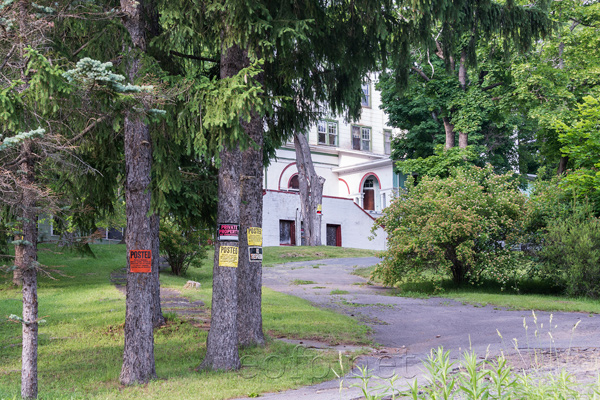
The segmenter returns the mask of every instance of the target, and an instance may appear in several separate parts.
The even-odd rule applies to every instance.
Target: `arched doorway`
[[[376,201],[378,197],[380,187],[380,183],[375,175],[369,175],[364,179],[362,188],[363,202],[363,208],[366,210],[370,210],[375,211],[377,207],[376,206]]]

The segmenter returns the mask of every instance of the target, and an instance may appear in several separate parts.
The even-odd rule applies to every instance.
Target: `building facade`
[[[381,101],[380,92],[375,90],[376,76],[372,76],[370,81],[363,84],[362,112],[360,120],[356,122],[349,122],[340,117],[327,115],[308,131],[308,140],[316,173],[325,179],[323,195],[330,200],[323,200],[323,217],[322,238],[325,245],[325,238],[333,235],[333,228],[327,225],[339,225],[330,220],[335,213],[326,209],[326,204],[336,198],[343,202],[337,205],[350,213],[341,226],[341,243],[346,247],[385,248],[385,241],[375,243],[367,241],[374,220],[366,221],[361,214],[368,214],[375,219],[389,203],[399,187],[404,186],[402,177],[394,173],[392,160],[390,158],[392,137],[399,134],[399,130],[389,126],[387,116],[380,108]],[[265,171],[264,188],[272,193],[295,193],[298,189],[296,158],[294,143],[290,142],[278,149],[276,158]],[[275,226],[279,216],[269,211],[265,205],[263,226]],[[274,237],[264,245],[288,244],[283,235],[278,244]],[[345,235],[344,224],[350,225],[354,228]],[[362,246],[349,245],[357,237]],[[356,204],[352,207],[344,207],[348,199]],[[281,198],[292,202],[292,197],[286,196]],[[293,201],[299,208],[299,199]],[[354,221],[362,221],[358,225]]]

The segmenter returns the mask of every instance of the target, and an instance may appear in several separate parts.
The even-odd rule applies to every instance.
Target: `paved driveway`
[[[321,307],[326,307],[355,317],[371,326],[374,332],[373,339],[384,347],[379,354],[366,358],[362,361],[380,375],[396,374],[408,378],[421,375],[421,360],[426,358],[432,348],[441,346],[450,351],[454,359],[470,347],[482,357],[488,350],[492,356],[504,352],[514,352],[514,338],[521,349],[542,348],[585,348],[600,347],[600,316],[583,313],[537,312],[537,327],[531,311],[512,311],[490,306],[467,305],[445,298],[415,299],[390,296],[388,289],[361,284],[366,280],[351,274],[355,268],[374,265],[380,260],[375,257],[319,260],[306,262],[295,262],[263,269],[263,284],[271,289],[306,299]],[[267,394],[264,398],[277,399],[350,399],[359,397],[358,391],[346,390],[340,398],[336,381],[279,394]],[[330,295],[334,289],[348,291],[345,295]],[[316,282],[312,284],[294,285],[296,280]],[[498,331],[502,334],[503,340],[498,336]],[[574,325],[579,322],[577,328],[573,330]]]

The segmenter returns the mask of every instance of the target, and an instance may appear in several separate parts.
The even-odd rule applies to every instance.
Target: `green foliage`
[[[597,212],[600,212],[600,124],[600,103],[596,97],[585,96],[582,104],[577,104],[577,117],[569,124],[558,120],[555,125],[559,133],[559,140],[562,145],[561,152],[569,157],[573,165],[573,171],[569,171],[564,180],[564,188],[577,198],[587,197],[594,202]]]
[[[518,189],[510,174],[496,175],[490,165],[483,168],[474,167],[452,170],[448,179],[426,176],[414,187],[409,183],[408,190],[395,199],[376,223],[383,226],[388,234],[388,248],[383,255],[383,260],[373,273],[387,285],[424,276],[431,271],[435,273],[432,277],[441,278],[450,273],[456,285],[468,281],[476,281],[483,277],[492,278],[504,284],[513,276],[515,258],[520,256],[509,249],[512,244],[518,243],[525,214],[525,197]]]
[[[398,170],[407,175],[414,174],[421,176],[435,176],[445,178],[449,176],[452,169],[459,167],[465,167],[471,165],[478,157],[473,147],[469,145],[466,149],[462,149],[455,147],[444,151],[444,145],[437,145],[435,148],[435,155],[425,158],[420,157],[416,159],[410,159],[399,161],[396,165]]]
[[[539,2],[532,7],[524,7],[514,2],[485,1],[476,3],[458,1],[450,6],[444,2],[423,7],[420,22],[429,21],[428,25],[419,27],[430,34],[426,41],[415,40],[410,43],[410,52],[406,51],[389,72],[383,73],[378,86],[382,91],[382,107],[390,116],[390,124],[404,130],[403,135],[393,141],[392,157],[397,160],[422,158],[437,155],[436,146],[445,142],[445,128],[453,130],[455,137],[460,133],[468,136],[468,141],[478,156],[472,163],[481,166],[490,162],[500,173],[519,168],[522,173],[532,173],[532,158],[522,155],[528,151],[533,132],[522,113],[515,109],[511,95],[513,89],[511,71],[512,54],[529,49],[536,40],[547,35],[551,25],[546,12],[546,2]],[[463,70],[466,74],[463,82],[460,75]]]
[[[582,296],[594,298],[600,298],[600,219],[595,217],[588,206],[577,206],[572,214],[555,219],[548,223],[547,231],[542,237],[542,248],[539,252],[540,260],[543,266],[541,272],[542,276],[563,286],[569,296]]]
[[[45,133],[45,129],[39,128],[38,129],[26,132],[17,133],[17,134],[11,137],[6,138],[0,145],[0,151],[5,150],[5,149],[19,145],[24,141],[38,137],[42,137]],[[2,139],[2,135],[0,135],[0,140]]]
[[[160,251],[165,257],[174,275],[184,275],[190,266],[198,268],[202,266],[202,260],[206,258],[207,252],[205,247],[210,239],[210,233],[206,230],[202,230],[191,227],[187,227],[171,219],[165,219],[161,221],[160,230]]]
[[[120,93],[139,93],[143,91],[147,92],[152,91],[153,86],[141,86],[121,83],[126,79],[123,75],[113,73],[109,70],[114,66],[111,62],[107,62],[103,63],[97,60],[86,57],[78,61],[75,68],[67,71],[62,75],[70,82],[76,82],[86,84],[90,86],[96,84],[109,86],[114,91]]]
[[[536,126],[537,146],[544,164],[555,168],[561,155],[561,149],[565,145],[559,141],[560,124],[571,126],[577,117],[577,103],[584,103],[583,98],[592,95],[598,97],[599,84],[598,69],[600,65],[600,53],[596,51],[600,44],[600,37],[598,30],[600,19],[600,2],[584,2],[576,0],[551,2],[550,15],[556,26],[556,34],[548,37],[536,44],[534,51],[525,56],[516,58],[511,66],[514,90],[511,100],[513,106],[519,106],[522,111]]]

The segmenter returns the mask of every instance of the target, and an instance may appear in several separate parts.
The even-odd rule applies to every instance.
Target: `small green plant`
[[[297,279],[291,282],[292,285],[304,285],[315,284],[316,282],[309,280],[303,280]]]
[[[206,258],[207,253],[205,246],[210,239],[210,235],[207,230],[196,229],[195,227],[188,227],[183,224],[171,219],[166,219],[161,221],[160,230],[160,253],[164,255],[174,275],[181,275],[186,273],[187,269],[191,266],[200,268],[203,259]]]
[[[393,387],[397,376],[388,379],[386,384],[370,387],[369,383],[375,376],[365,368],[358,367],[359,371],[353,378],[360,382],[351,386],[360,388],[365,399],[371,400],[405,398],[420,400],[441,399],[445,400],[456,399],[480,400],[485,399],[510,400],[515,399],[543,400],[551,398],[556,399],[597,399],[600,392],[600,375],[595,385],[582,385],[577,383],[572,376],[563,370],[556,374],[545,377],[532,376],[525,373],[514,373],[503,355],[491,360],[486,358],[482,360],[473,352],[465,352],[459,361],[451,362],[449,352],[440,347],[432,351],[423,364],[428,374],[427,383],[421,386],[416,378],[410,383],[407,390],[399,392]]]

